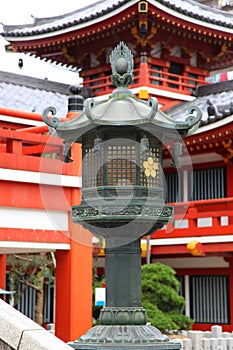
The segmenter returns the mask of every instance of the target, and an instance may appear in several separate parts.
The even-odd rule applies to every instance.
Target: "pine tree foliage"
[[[143,265],[141,269],[142,289],[142,306],[146,309],[148,316],[148,322],[163,332],[166,332],[172,330],[186,330],[190,329],[193,323],[192,319],[182,314],[185,307],[185,299],[179,295],[180,283],[176,277],[176,272],[171,267],[157,262],[152,264]],[[105,279],[99,279],[95,273],[93,275],[93,300],[94,302],[94,293],[96,287],[101,287],[102,284],[105,283]],[[96,307],[93,302],[93,318],[97,320],[95,324],[97,324],[101,307]]]
[[[163,331],[187,329],[190,329],[193,322],[193,320],[181,313],[185,307],[185,299],[179,295],[180,284],[175,275],[175,271],[170,267],[157,262],[155,263],[142,266],[142,305],[147,310],[148,320],[154,326]]]

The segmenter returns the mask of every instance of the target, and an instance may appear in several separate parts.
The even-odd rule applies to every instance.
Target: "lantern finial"
[[[117,87],[127,87],[131,84],[133,76],[133,68],[134,64],[133,60],[133,56],[126,44],[125,44],[121,41],[112,52],[110,56],[110,61],[112,69],[112,74],[113,72],[111,79],[113,84]]]

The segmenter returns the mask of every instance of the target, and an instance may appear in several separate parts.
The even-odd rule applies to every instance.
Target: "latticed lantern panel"
[[[154,187],[161,188],[161,176],[160,172],[161,152],[161,146],[159,143],[155,145],[150,146],[146,152],[140,152],[140,144],[131,140],[126,140],[122,139],[121,142],[120,142],[113,139],[103,142],[103,145],[96,150],[95,147],[84,147],[83,152],[83,174],[85,174],[83,184],[83,188],[105,187],[122,187],[131,186]]]
[[[107,183],[108,186],[125,186],[136,185],[136,158],[135,145],[112,145],[110,144],[107,149],[107,161],[106,165]]]
[[[92,188],[96,187],[103,186],[104,179],[103,168],[102,166],[104,162],[103,152],[103,148],[97,152],[94,148],[95,147],[89,148],[91,147],[86,147],[84,148],[83,149],[83,171],[85,175],[84,177],[83,175],[83,187],[86,188]]]

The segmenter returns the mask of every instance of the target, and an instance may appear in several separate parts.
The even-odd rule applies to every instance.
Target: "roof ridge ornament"
[[[133,74],[134,62],[132,53],[124,42],[121,41],[112,52],[110,56],[110,60],[112,71],[112,73],[111,80],[115,87],[120,87],[124,88],[129,86],[132,82],[133,78]]]

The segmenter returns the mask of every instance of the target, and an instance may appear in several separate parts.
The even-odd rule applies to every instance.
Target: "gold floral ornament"
[[[148,178],[150,175],[151,177],[155,178],[157,173],[158,167],[158,163],[156,163],[154,162],[152,157],[148,157],[147,161],[145,161],[143,162],[143,166],[145,169],[145,174]]]

